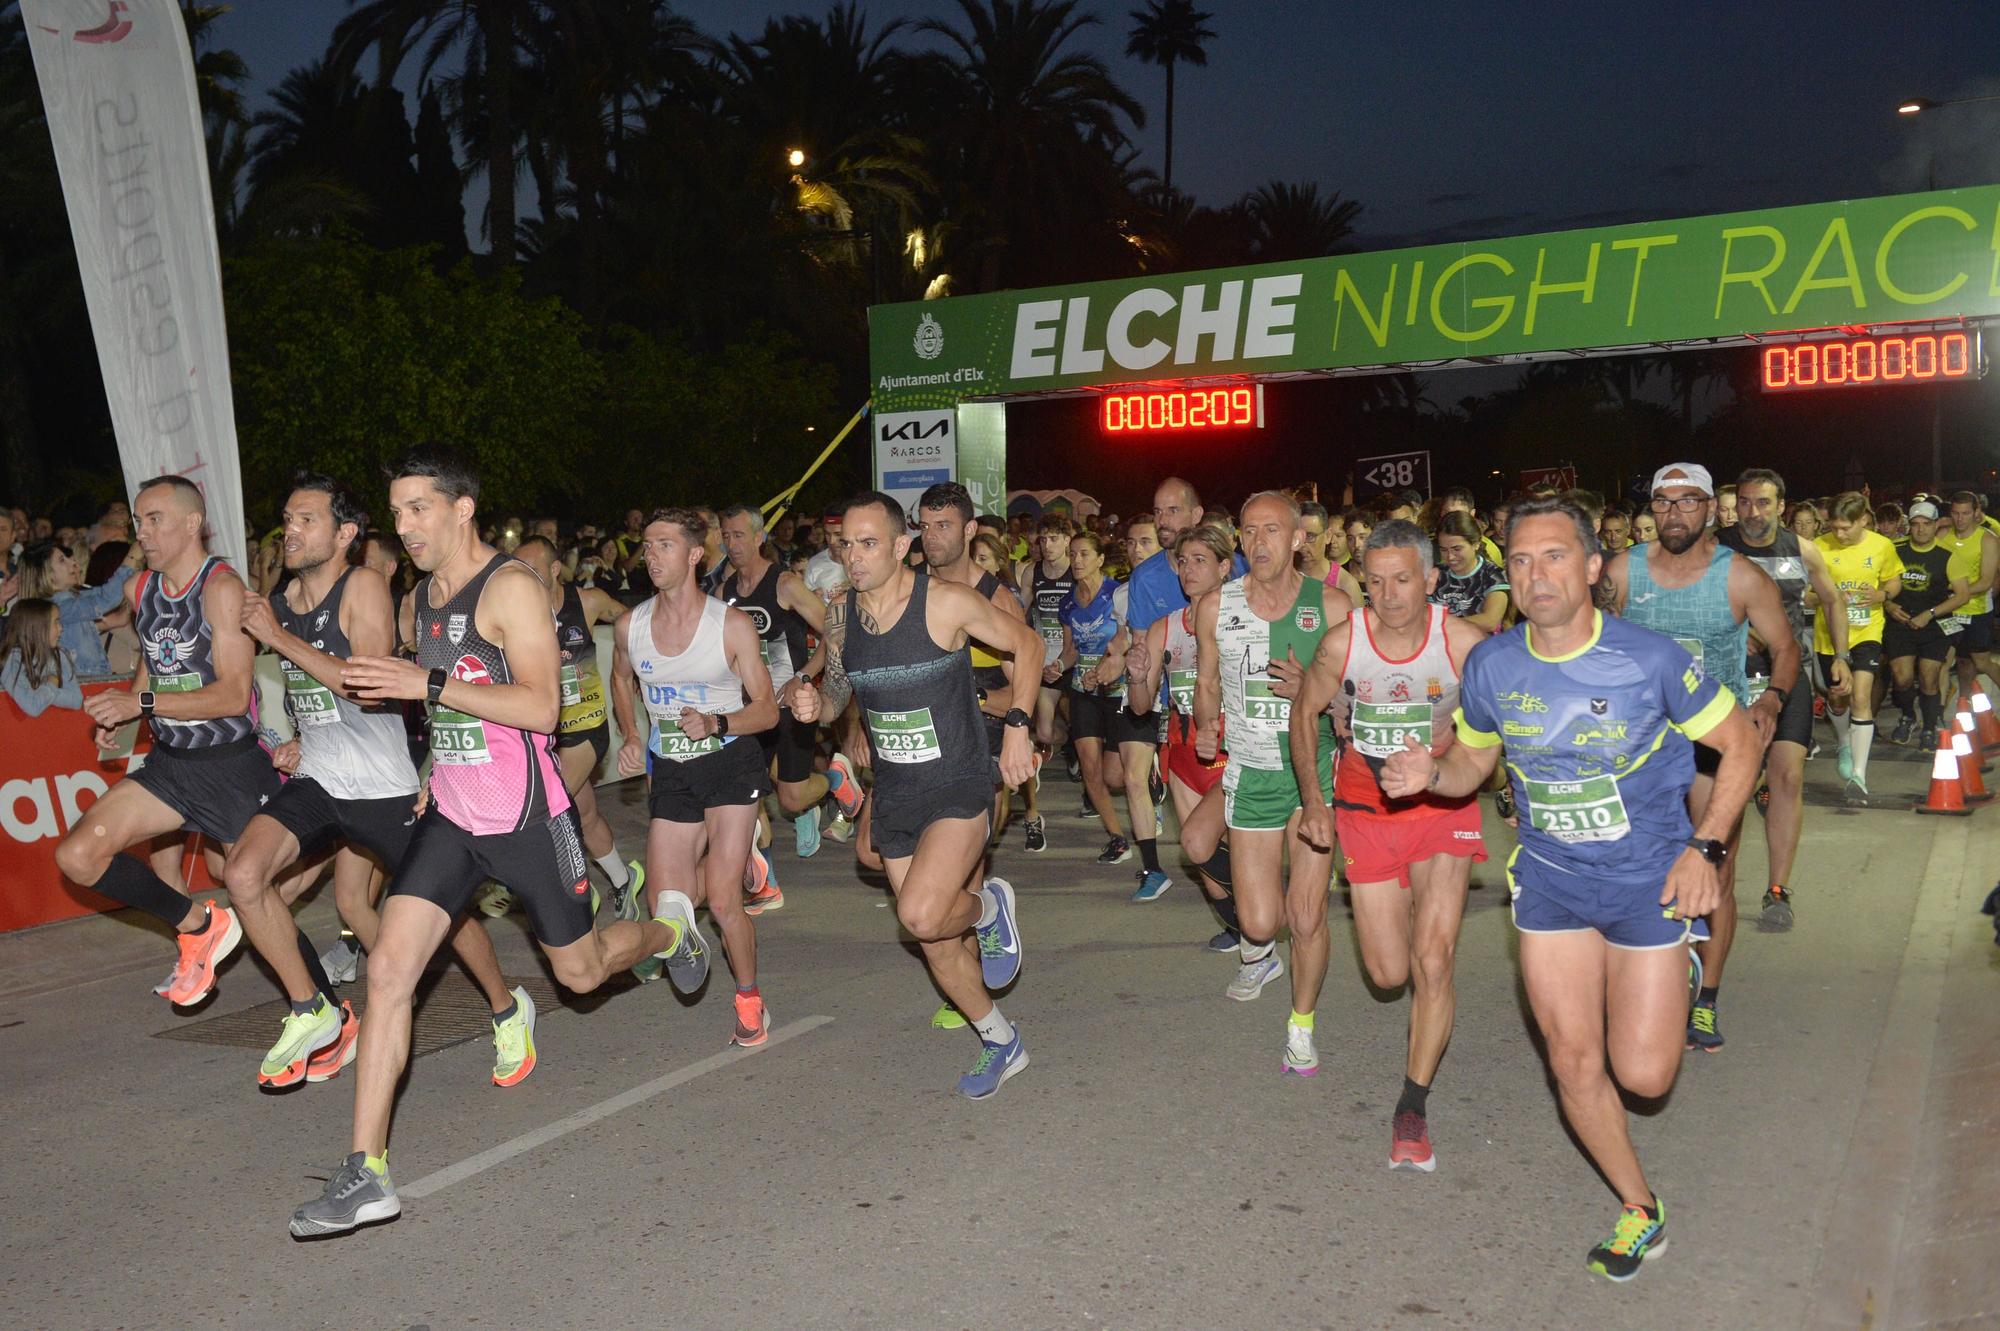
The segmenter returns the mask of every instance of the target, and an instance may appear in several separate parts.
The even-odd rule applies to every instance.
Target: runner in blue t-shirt
[[[1463,670],[1456,744],[1435,760],[1421,743],[1388,759],[1381,781],[1385,794],[1402,799],[1428,790],[1449,798],[1477,792],[1505,752],[1521,817],[1519,846],[1510,867],[1523,976],[1569,1125],[1625,1205],[1613,1235],[1587,1255],[1590,1270],[1622,1282],[1665,1247],[1664,1210],[1639,1168],[1618,1087],[1652,1098],[1669,1090],[1680,1062],[1690,1002],[1688,938],[1722,898],[1717,866],[1727,856],[1724,840],[1754,785],[1762,749],[1754,728],[1731,695],[1695,670],[1689,653],[1670,639],[1597,612],[1591,594],[1605,563],[1587,515],[1564,499],[1530,500],[1514,509],[1508,530],[1508,572],[1516,603],[1528,622],[1473,648]],[[1713,794],[1693,837],[1685,808],[1694,773],[1691,739],[1721,752]]]

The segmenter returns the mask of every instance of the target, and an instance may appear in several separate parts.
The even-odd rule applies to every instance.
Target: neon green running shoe
[[[1619,1283],[1631,1280],[1638,1272],[1642,1264],[1665,1251],[1667,1244],[1664,1228],[1664,1206],[1656,1193],[1650,1213],[1646,1208],[1627,1206],[1623,1211],[1611,1237],[1591,1250],[1587,1259],[1588,1270]]]
[[[515,1001],[515,1014],[504,1022],[494,1022],[494,1038],[496,1057],[492,1080],[496,1086],[509,1087],[519,1084],[534,1070],[537,1060],[534,1038],[536,1007],[530,995],[520,986],[510,991]]]
[[[279,1039],[265,1056],[257,1075],[258,1084],[275,1089],[292,1086],[305,1079],[308,1065],[315,1053],[337,1042],[341,1033],[342,1013],[325,999],[324,995],[318,995],[313,1009],[304,1014],[290,1013],[284,1018]]]
[[[625,888],[615,894],[614,911],[616,918],[622,921],[635,922],[641,918],[641,907],[644,900],[645,873],[643,864],[638,860],[628,862],[629,879]]]
[[[948,1000],[936,1012],[931,1021],[932,1028],[942,1030],[962,1029],[968,1024],[964,1016]]]

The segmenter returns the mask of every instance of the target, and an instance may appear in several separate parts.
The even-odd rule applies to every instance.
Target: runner
[[[94,803],[56,849],[57,865],[71,881],[153,916],[177,932],[178,962],[156,992],[181,1008],[199,1003],[214,987],[217,966],[240,944],[243,929],[234,911],[213,902],[193,901],[124,849],[182,830],[197,832],[225,851],[279,787],[279,778],[257,741],[253,642],[240,632],[245,591],[241,578],[204,546],[205,505],[201,490],[180,476],[163,476],[144,483],[134,501],[137,537],[148,569],[128,584],[126,596],[142,651],[132,689],[107,691],[84,700],[100,749],[113,748],[116,730],[140,717],[148,720],[154,743],[145,763]]]
[[[1884,631],[1884,648],[1892,675],[1894,701],[1901,714],[1891,742],[1904,746],[1916,739],[1926,745],[1933,743],[1943,721],[1941,690],[1944,662],[1966,627],[1963,611],[1975,599],[1964,576],[1953,576],[1950,565],[1958,553],[1935,540],[1941,519],[1937,505],[1920,499],[1908,508],[1909,541],[1897,548],[1903,566],[1901,595],[1884,606],[1889,619]],[[1923,726],[1916,727],[1920,709]]]
[[[544,581],[556,619],[560,657],[561,712],[557,735],[559,765],[564,786],[577,813],[586,852],[609,881],[620,919],[638,918],[630,897],[631,877],[617,847],[610,825],[596,804],[595,783],[609,749],[610,727],[594,632],[595,624],[614,622],[625,608],[606,592],[560,580],[557,548],[544,536],[526,537],[513,553]]]
[[[1054,665],[1062,652],[1063,632],[1060,613],[1063,601],[1076,581],[1070,566],[1070,542],[1073,532],[1069,519],[1061,513],[1045,513],[1040,521],[1036,540],[1038,560],[1021,565],[1016,581],[1029,592],[1030,621],[1044,642],[1044,669]],[[1057,750],[1058,704],[1064,701],[1064,689],[1041,689],[1037,680],[1034,710],[1034,743],[1046,755]],[[1037,821],[1028,824],[1030,837],[1039,832],[1045,848],[1045,827]],[[1080,779],[1080,772],[1072,771],[1072,776]]]
[[[1696,674],[1689,654],[1669,640],[1593,609],[1592,590],[1603,564],[1588,515],[1564,498],[1525,500],[1513,510],[1507,534],[1508,574],[1526,623],[1490,639],[1469,653],[1461,685],[1457,740],[1439,758],[1414,739],[1385,763],[1381,787],[1392,798],[1467,796],[1478,790],[1505,751],[1523,818],[1509,872],[1524,981],[1569,1126],[1625,1206],[1612,1235],[1587,1254],[1589,1270],[1624,1281],[1665,1248],[1665,1209],[1645,1178],[1631,1142],[1619,1087],[1645,1098],[1667,1093],[1682,1056],[1688,994],[1687,942],[1722,899],[1715,868],[1727,853],[1721,839],[1741,809],[1755,779],[1758,743],[1754,729],[1715,679]],[[1694,837],[1685,803],[1693,772],[1690,738],[1722,751],[1715,792]]]
[[[758,807],[771,786],[763,747],[751,739],[777,724],[777,709],[752,616],[700,591],[699,576],[705,533],[695,509],[657,509],[644,528],[643,558],[657,594],[619,618],[614,628],[614,703],[621,735],[620,774],[633,777],[649,770],[649,826],[643,882],[655,905],[682,894],[662,887],[687,884],[686,899],[706,903],[718,928],[736,984],[734,1044],[753,1048],[768,1039],[769,1019],[757,980],[755,930],[741,890],[756,831]],[[650,725],[641,729],[635,704],[642,702]],[[705,954],[705,941],[696,929],[695,946]]]
[[[1435,754],[1450,747],[1449,723],[1457,706],[1461,670],[1468,653],[1487,637],[1485,630],[1430,600],[1439,580],[1430,541],[1416,524],[1393,519],[1374,528],[1361,554],[1369,603],[1326,631],[1307,669],[1291,714],[1289,739],[1294,771],[1318,771],[1321,715],[1330,705],[1343,716],[1350,739],[1337,758],[1331,812],[1317,781],[1300,782],[1300,836],[1307,845],[1332,849],[1337,838],[1348,879],[1362,961],[1375,987],[1391,991],[1410,985],[1411,1002],[1404,1082],[1392,1119],[1391,1167],[1430,1172],[1437,1168],[1427,1126],[1427,1097],[1452,1030],[1455,1008],[1454,957],[1473,862],[1486,860],[1477,792],[1453,799],[1424,792],[1408,800],[1385,799],[1380,783],[1383,764],[1413,739]]]
[[[1111,792],[1124,789],[1135,820],[1135,833],[1150,850],[1139,891],[1144,894],[1154,882],[1147,875],[1159,873],[1158,890],[1135,899],[1150,900],[1165,891],[1169,881],[1159,869],[1150,798],[1146,792],[1143,766],[1136,797],[1128,785],[1122,747],[1128,740],[1150,757],[1149,741],[1157,725],[1131,719],[1114,687],[1123,670],[1122,660],[1114,660],[1114,643],[1123,628],[1117,605],[1119,585],[1105,574],[1102,539],[1085,531],[1072,538],[1069,563],[1075,580],[1058,609],[1064,637],[1059,658],[1045,669],[1042,683],[1060,688],[1069,698],[1070,732],[1077,752],[1087,797],[1110,837],[1095,863],[1112,866],[1129,860],[1132,851]],[[1147,825],[1137,822],[1143,806]]]
[[[780,709],[774,727],[759,733],[759,742],[773,771],[780,807],[793,820],[796,852],[802,860],[817,854],[821,843],[821,806],[828,793],[828,778],[815,771],[817,728],[800,723],[784,709],[798,682],[819,674],[824,658],[823,646],[807,652],[807,634],[824,637],[825,602],[811,590],[802,576],[781,568],[767,557],[764,519],[760,510],[745,504],[723,510],[721,539],[735,576],[723,582],[715,595],[746,613],[756,630],[766,673]],[[783,904],[783,895],[766,870],[751,902],[752,915]]]
[[[1902,566],[1892,542],[1867,528],[1872,512],[1865,496],[1851,491],[1837,496],[1831,504],[1829,531],[1816,539],[1831,576],[1843,595],[1852,687],[1845,709],[1836,695],[1827,709],[1841,743],[1837,769],[1844,781],[1846,805],[1858,808],[1868,806],[1867,767],[1874,735],[1874,684],[1882,669],[1882,639],[1887,617],[1881,608],[1885,600],[1900,595]],[[1822,604],[1816,616],[1815,643],[1823,677],[1830,678],[1838,659],[1828,620],[1840,612]]]
[[[518,895],[557,980],[573,992],[588,992],[644,956],[663,954],[677,986],[691,992],[705,975],[707,960],[687,897],[664,892],[659,919],[592,928],[587,873],[579,831],[557,774],[553,737],[560,715],[560,655],[545,588],[526,566],[479,540],[476,518],[478,478],[451,454],[426,446],[407,456],[390,482],[390,511],[412,561],[427,575],[412,595],[419,660],[353,657],[340,675],[344,689],[359,702],[426,699],[431,705],[432,766],[424,811],[384,903],[378,944],[370,959],[369,1000],[360,1031],[352,1150],[318,1197],[295,1209],[288,1228],[296,1239],[335,1233],[392,1218],[402,1210],[386,1160],[392,1105],[408,1059],[413,992],[431,956],[487,876],[499,878]],[[532,1009],[524,1023],[532,1040]]]
[[[1281,491],[1254,494],[1242,508],[1241,538],[1250,571],[1195,607],[1198,670],[1195,699],[1197,757],[1214,760],[1224,725],[1230,738],[1223,788],[1244,964],[1259,964],[1267,982],[1283,972],[1273,953],[1277,931],[1288,924],[1291,934],[1292,1004],[1281,1068],[1308,1077],[1318,1071],[1313,1022],[1330,952],[1325,910],[1332,868],[1330,847],[1310,845],[1298,835],[1300,803],[1288,736],[1292,699],[1332,615],[1345,618],[1353,607],[1344,594],[1299,574],[1293,559],[1303,539],[1296,500]],[[1322,744],[1314,773],[1325,800],[1332,797],[1332,736],[1324,715],[1316,718]]]
[[[274,1088],[327,1080],[353,1060],[359,1024],[349,1003],[336,1001],[333,983],[288,908],[317,875],[299,872],[280,882],[279,872],[337,842],[350,861],[366,853],[391,870],[402,860],[411,839],[419,781],[407,747],[401,711],[361,707],[339,680],[348,656],[386,656],[397,639],[390,594],[382,575],[348,560],[368,516],[344,486],[323,475],[300,472],[283,511],[283,567],[291,576],[275,600],[246,594],[242,619],[245,632],[277,653],[296,740],[273,759],[292,776],[249,823],[227,858],[222,878],[247,938],[274,970],[292,1008],[279,1037],[259,1068],[258,1083]],[[528,995],[505,986],[490,936],[468,916],[456,922],[451,943],[495,1013],[509,1016],[495,1023],[495,1085],[512,1086],[526,1079],[536,1063]],[[343,863],[336,868],[336,906],[364,952],[374,948],[380,917],[367,892],[372,873]]]
[[[852,499],[843,514],[851,592],[829,608],[825,707],[836,714],[854,694],[864,711],[876,759],[871,833],[884,861],[902,926],[918,941],[935,985],[978,1032],[982,1052],[956,1088],[969,1099],[985,1099],[1029,1063],[1021,1036],[989,996],[1014,981],[1023,958],[1012,887],[1001,878],[981,879],[994,782],[966,644],[978,638],[1029,662],[1042,650],[1037,631],[960,585],[915,573],[903,564],[912,540],[898,501],[875,491]],[[1041,684],[1035,671],[1021,671],[1009,691],[999,776],[1017,787],[1032,774],[1028,711]],[[794,710],[801,721],[815,722],[822,708],[818,690],[805,684],[795,693]]]
[[[1937,542],[1951,551],[1950,575],[1964,580],[1972,596],[1954,615],[1964,622],[1953,635],[1957,658],[1956,673],[1961,697],[1970,700],[1979,690],[1978,675],[1998,680],[1992,655],[1994,627],[1990,612],[1993,605],[1992,590],[2000,570],[2000,537],[1982,523],[1982,505],[1979,495],[1963,489],[1952,494],[1949,501],[1949,527],[1938,531]]]
[[[1603,576],[1612,586],[1614,608],[1630,622],[1674,639],[1691,656],[1697,674],[1713,678],[1745,709],[1756,730],[1760,754],[1769,747],[1799,681],[1799,657],[1775,582],[1752,561],[1719,542],[1714,520],[1715,495],[1711,474],[1698,464],[1678,463],[1661,468],[1653,477],[1650,509],[1658,524],[1659,540],[1611,558]],[[1713,1053],[1725,1044],[1715,1018],[1719,988],[1736,929],[1734,860],[1741,833],[1740,813],[1724,838],[1729,854],[1718,869],[1722,905],[1707,921],[1711,937],[1698,947],[1705,982],[1690,1013],[1686,1046]],[[1691,786],[1690,816],[1700,823],[1714,790],[1715,751],[1702,747],[1694,752],[1695,776]],[[1746,672],[1748,636],[1752,630],[1770,649],[1769,671],[1754,688]]]
[[[1760,806],[1765,806],[1769,886],[1761,902],[1760,928],[1771,931],[1790,930],[1794,921],[1793,890],[1789,883],[1803,824],[1804,767],[1813,741],[1813,703],[1805,668],[1817,669],[1816,659],[1809,654],[1811,639],[1805,595],[1810,586],[1822,606],[1839,607],[1829,622],[1835,656],[1830,676],[1819,679],[1819,685],[1844,696],[1850,685],[1846,604],[1828,572],[1824,555],[1817,545],[1783,528],[1780,519],[1785,507],[1785,481],[1776,471],[1751,467],[1738,477],[1738,525],[1717,531],[1718,542],[1757,563],[1775,582],[1790,631],[1800,650],[1802,667],[1798,685],[1784,701],[1765,760],[1765,789],[1759,792]],[[1771,678],[1774,664],[1771,644],[1754,634],[1746,669],[1750,677]],[[1642,517],[1652,523],[1650,508]]]

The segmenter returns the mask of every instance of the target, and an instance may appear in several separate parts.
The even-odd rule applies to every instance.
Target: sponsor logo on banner
[[[921,318],[913,338],[913,349],[920,358],[934,361],[943,351],[944,336],[941,325],[926,311]]]
[[[873,467],[877,488],[897,499],[913,521],[917,499],[929,486],[957,478],[956,410],[949,409],[878,414],[875,418]]]

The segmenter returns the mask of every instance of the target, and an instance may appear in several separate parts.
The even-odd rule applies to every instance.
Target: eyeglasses
[[[1663,498],[1657,497],[1651,500],[1650,505],[1651,510],[1656,513],[1664,513],[1677,506],[1682,513],[1692,513],[1709,501],[1709,496],[1689,495],[1676,498]]]

